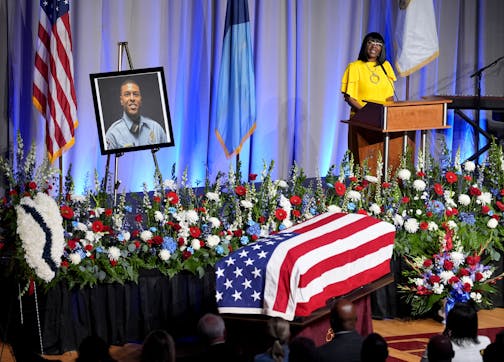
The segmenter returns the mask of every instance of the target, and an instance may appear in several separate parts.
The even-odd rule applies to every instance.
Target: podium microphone
[[[389,78],[387,73],[383,65],[384,64],[380,64],[380,66],[385,74],[387,79],[391,85],[391,86],[393,90],[394,98],[395,101],[398,101],[398,99],[394,85],[390,78]]]

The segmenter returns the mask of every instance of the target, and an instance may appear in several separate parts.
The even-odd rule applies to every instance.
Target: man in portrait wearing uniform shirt
[[[106,133],[106,139],[107,149],[116,149],[141,146],[158,144],[167,142],[166,134],[162,126],[157,122],[140,114],[140,110],[142,103],[142,97],[139,85],[133,79],[127,79],[121,84],[120,91],[120,102],[123,109],[123,113],[122,118],[114,122],[109,128]]]

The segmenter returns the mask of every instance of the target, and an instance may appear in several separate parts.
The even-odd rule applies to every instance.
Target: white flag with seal
[[[433,0],[400,0],[397,20],[396,37],[396,69],[398,74],[403,77],[410,75],[438,57],[439,53],[439,48],[437,31],[433,4]]]

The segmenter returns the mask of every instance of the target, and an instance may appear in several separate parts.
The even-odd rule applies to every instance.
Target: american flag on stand
[[[357,288],[370,283],[389,273],[395,234],[395,226],[366,215],[338,213],[326,213],[252,244],[243,247],[218,261],[215,267],[216,279],[216,297],[219,313],[262,314],[281,317],[287,320],[309,315],[314,311],[325,306],[329,298],[346,294]]]
[[[40,16],[38,28],[38,37],[34,68],[33,93],[33,102],[35,106],[44,116],[46,124],[46,144],[49,160],[52,162],[74,144],[74,131],[78,124],[77,119],[77,103],[74,85],[73,68],[72,42],[69,11],[69,0],[40,0]]]

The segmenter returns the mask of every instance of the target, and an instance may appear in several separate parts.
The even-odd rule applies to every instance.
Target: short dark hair
[[[443,334],[439,334],[431,337],[429,340],[427,347],[427,354],[429,362],[436,362],[451,361],[455,354],[453,348],[452,343],[449,337]]]
[[[388,345],[386,341],[380,334],[376,333],[371,333],[364,339],[362,344],[361,351],[361,362],[371,362],[386,361],[388,354]]]
[[[364,62],[368,61],[367,50],[367,43],[369,40],[378,41],[382,43],[383,45],[380,53],[377,59],[377,64],[380,65],[384,63],[386,59],[385,43],[384,39],[382,35],[376,32],[371,32],[366,35],[363,40],[361,46],[358,58],[358,60],[364,61]]]

